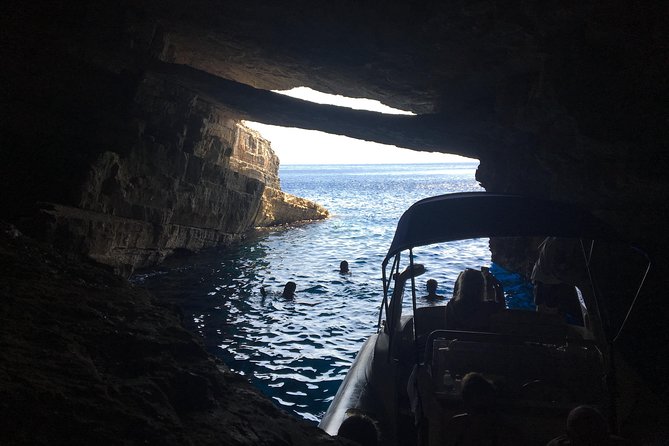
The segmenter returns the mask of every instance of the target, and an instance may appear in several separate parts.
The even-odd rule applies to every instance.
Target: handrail
[[[563,337],[522,335],[515,334],[483,332],[443,329],[431,331],[426,340],[424,363],[431,362],[432,358],[432,345],[435,339],[439,339],[494,343],[511,345],[528,344],[561,345],[572,344],[597,347],[597,343],[593,340],[587,339],[576,339]]]

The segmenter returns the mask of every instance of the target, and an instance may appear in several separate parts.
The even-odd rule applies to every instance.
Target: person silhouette
[[[291,281],[290,281],[285,284],[281,297],[289,299],[293,299],[295,296],[296,287],[296,283]]]
[[[339,270],[340,274],[350,274],[349,265],[347,261],[345,260],[344,260],[340,262],[340,268]]]
[[[468,268],[461,272],[457,279],[454,287],[453,296],[448,302],[446,306],[446,327],[449,329],[475,331],[488,331],[490,323],[490,315],[503,310],[503,303],[495,300],[486,300],[486,281],[484,276],[481,271]],[[499,293],[495,291],[495,297]]]
[[[497,390],[493,383],[477,372],[470,372],[464,376],[461,382],[461,394],[465,413],[455,415],[443,425],[442,436],[445,440],[444,446],[466,446],[523,445],[527,444],[522,433],[517,426],[507,423],[504,419],[497,405]]]
[[[600,411],[591,406],[585,405],[581,405],[571,410],[567,418],[565,434],[555,438],[549,442],[547,446],[622,446],[627,445],[630,443],[621,437],[610,434],[608,425],[606,420]]]
[[[354,413],[348,416],[342,423],[338,431],[337,435],[341,437],[346,438],[355,442],[362,446],[376,446],[380,443],[379,438],[379,432],[376,421],[363,414]]]
[[[434,279],[429,279],[426,283],[426,287],[428,294],[429,295],[423,297],[426,299],[431,300],[436,300],[443,299],[444,297],[440,295],[437,294],[438,282]]]

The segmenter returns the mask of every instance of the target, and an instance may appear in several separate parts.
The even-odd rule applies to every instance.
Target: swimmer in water
[[[293,299],[295,296],[296,287],[296,283],[291,281],[288,281],[284,287],[281,297],[289,299]]]
[[[426,283],[426,288],[428,292],[428,296],[424,296],[424,299],[433,300],[439,300],[445,298],[442,296],[437,294],[437,292],[438,282],[434,279],[429,279]]]

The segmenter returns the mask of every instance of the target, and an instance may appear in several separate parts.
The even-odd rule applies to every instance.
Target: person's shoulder
[[[625,438],[614,435],[610,435],[606,444],[608,446],[627,446],[631,445],[631,442],[626,439]]]
[[[561,435],[551,440],[546,446],[571,446],[571,442],[567,436],[565,435]]]

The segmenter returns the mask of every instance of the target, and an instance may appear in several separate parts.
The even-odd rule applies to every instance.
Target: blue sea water
[[[474,178],[477,163],[381,165],[301,165],[283,166],[280,171],[282,190],[318,202],[332,212],[328,220],[264,231],[241,244],[225,251],[193,257],[134,278],[157,294],[178,295],[189,328],[201,335],[208,350],[219,357],[233,370],[244,375],[279,406],[307,420],[318,422],[329,405],[363,341],[375,331],[382,296],[381,263],[388,249],[399,217],[413,202],[426,197],[445,193],[482,190]],[[490,265],[487,238],[417,251],[417,261],[430,265],[444,260],[445,269],[429,270],[427,275],[440,281],[439,294],[450,295],[452,282],[465,265]],[[296,298],[289,302],[279,296],[286,281],[297,282]],[[342,259],[350,263],[351,275],[341,275],[337,270]],[[261,294],[261,286],[267,290],[266,297]]]

